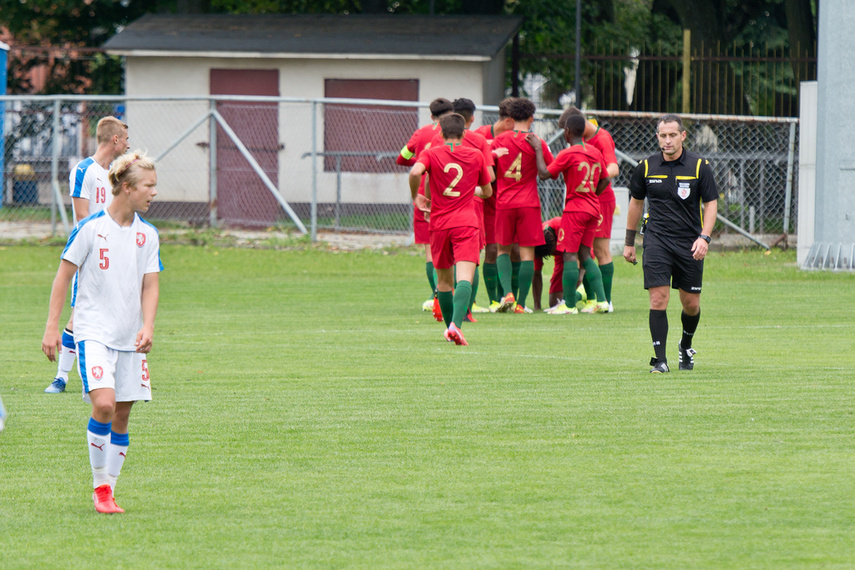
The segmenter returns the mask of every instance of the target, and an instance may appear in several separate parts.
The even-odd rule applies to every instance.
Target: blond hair
[[[127,130],[129,126],[116,118],[111,116],[102,118],[98,121],[96,129],[96,139],[98,144],[109,143],[113,136],[122,136],[122,129]]]
[[[108,177],[112,187],[112,194],[117,196],[120,191],[123,183],[128,183],[129,186],[135,186],[139,180],[140,174],[139,170],[155,170],[155,164],[153,160],[145,155],[144,151],[137,150],[121,155],[112,163]]]

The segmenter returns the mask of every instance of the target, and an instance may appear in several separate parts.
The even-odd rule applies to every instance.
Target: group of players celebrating
[[[414,203],[414,241],[425,246],[427,277],[435,296],[423,305],[446,324],[445,338],[459,345],[468,344],[460,328],[464,320],[475,321],[472,312],[498,312],[533,313],[527,302],[534,282],[534,308],[539,310],[542,279],[534,279],[544,256],[556,255],[556,269],[550,283],[550,307],[546,312],[557,315],[610,312],[613,263],[608,249],[616,200],[608,179],[619,173],[612,136],[584,118],[579,109],[571,108],[563,113],[558,123],[569,146],[553,156],[546,142],[530,131],[536,108],[529,99],[512,97],[500,102],[498,121],[470,131],[476,107],[470,99],[460,98],[453,102],[440,98],[430,104],[432,123],[417,130],[401,151],[397,164],[410,166],[409,183]],[[563,174],[566,186],[565,204],[562,217],[543,222],[537,184],[539,179],[556,178]],[[483,274],[491,307],[480,309],[474,302],[478,286],[480,251],[484,249]],[[586,278],[590,294],[581,299],[580,266]]]

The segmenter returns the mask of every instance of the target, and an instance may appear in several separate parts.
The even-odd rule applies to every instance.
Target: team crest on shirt
[[[96,379],[96,380],[100,380],[103,376],[103,371],[102,367],[98,366],[94,366],[91,370],[92,377]]]
[[[691,192],[691,188],[689,182],[681,182],[678,184],[678,188],[677,192],[679,197],[684,200],[688,198]]]
[[[136,243],[139,247],[143,247],[145,243],[146,239],[145,238],[145,234],[139,231],[136,235]]]

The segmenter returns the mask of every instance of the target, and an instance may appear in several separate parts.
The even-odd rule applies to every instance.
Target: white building
[[[439,97],[466,97],[481,105],[495,105],[503,98],[506,73],[506,49],[521,25],[522,18],[496,16],[293,15],[148,15],[127,26],[104,45],[108,53],[126,57],[125,89],[127,97],[163,96],[260,95],[309,99],[350,98],[427,102]],[[334,154],[370,148],[378,152],[399,151],[414,129],[430,120],[427,109],[396,107],[393,116],[381,120],[355,112],[360,106],[325,108],[314,117],[310,106],[257,104],[249,111],[246,104],[218,105],[218,109],[247,147],[285,200],[304,215],[316,186],[320,203],[333,203],[339,193],[344,202],[374,204],[406,202],[406,169],[373,157],[343,157],[339,177]],[[272,217],[257,218],[248,210],[277,210],[276,201],[257,175],[246,169],[246,162],[222,130],[217,137],[217,201],[221,220],[270,222]],[[169,154],[164,160],[159,185],[165,189],[158,201],[208,207],[210,189],[209,156],[203,149],[211,142],[207,126],[201,125],[190,141],[200,150]],[[175,117],[172,109],[129,101],[126,112],[133,145],[142,144],[154,154],[165,148],[208,111],[208,102],[176,103],[181,117]],[[313,146],[325,155],[314,182],[308,155]]]

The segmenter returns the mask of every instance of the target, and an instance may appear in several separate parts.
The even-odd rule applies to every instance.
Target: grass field
[[[50,285],[58,263],[59,247],[15,246],[0,248],[0,390],[11,417],[0,439],[0,568],[133,568],[382,567],[413,568],[850,568],[855,566],[855,317],[855,275],[799,272],[794,253],[714,253],[708,258],[694,371],[651,376],[647,302],[639,268],[616,262],[615,314],[560,317],[544,315],[484,315],[464,328],[471,347],[456,347],[443,341],[441,326],[418,308],[428,295],[422,258],[413,250],[335,253],[302,246],[297,252],[165,245],[155,348],[150,358],[155,400],[136,406],[131,418],[131,448],[115,494],[126,515],[107,516],[94,513],[84,431],[90,410],[80,399],[76,370],[65,395],[42,394],[56,370],[40,351]],[[680,307],[674,298],[670,308],[669,358],[675,363]]]

